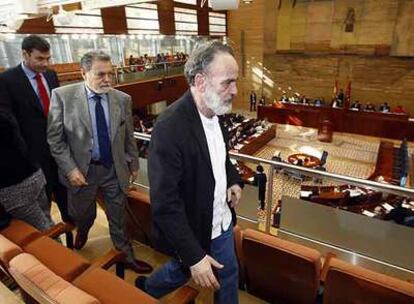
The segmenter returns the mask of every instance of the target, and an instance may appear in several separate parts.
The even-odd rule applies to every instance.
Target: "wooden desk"
[[[293,154],[288,157],[288,162],[292,164],[297,164],[297,163],[298,160],[302,160],[303,164],[301,165],[308,168],[313,168],[319,166],[320,164],[320,160],[317,158],[311,155],[309,155],[302,153],[296,153],[298,154]]]
[[[402,140],[405,136],[410,141],[414,141],[414,122],[409,120],[408,114],[401,114],[372,112],[356,111],[338,108],[309,106],[310,105],[288,104],[277,103],[276,106],[258,106],[257,118],[262,119],[267,118],[270,122],[317,128],[323,120],[329,119],[333,124],[333,131],[351,133],[372,136],[389,138]]]
[[[248,140],[250,142],[246,144],[239,150],[240,153],[245,154],[252,155],[262,148],[264,146],[271,140],[276,137],[276,127],[277,126],[273,125],[259,136],[255,138]]]

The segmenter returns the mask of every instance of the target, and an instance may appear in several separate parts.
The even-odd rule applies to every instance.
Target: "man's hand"
[[[241,188],[238,184],[234,184],[234,185],[227,189],[227,201],[230,202],[231,207],[235,208],[239,203],[241,198],[242,189]]]
[[[138,170],[134,170],[136,171],[132,171],[129,179],[129,185],[128,189],[131,191],[132,190],[137,190],[137,189],[134,184],[134,183],[138,176]]]
[[[72,186],[79,187],[88,185],[84,176],[80,171],[80,170],[76,168],[69,172],[67,176],[67,177],[69,181]]]
[[[201,261],[194,265],[190,267],[192,277],[195,283],[200,286],[204,288],[213,288],[217,290],[220,286],[212,270],[212,266],[221,270],[224,266],[220,264],[210,256],[206,255]]]

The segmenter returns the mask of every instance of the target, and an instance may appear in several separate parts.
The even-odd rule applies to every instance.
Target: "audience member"
[[[359,101],[360,100],[357,100],[351,104],[350,109],[353,110],[357,110],[357,111],[361,110],[361,105]]]
[[[376,111],[375,106],[370,103],[367,103],[367,104],[364,110],[369,112],[373,112]]]
[[[394,108],[393,113],[402,114],[406,114],[406,112],[402,105],[398,105]]]
[[[380,105],[379,110],[381,112],[386,113],[390,112],[391,109],[387,102],[384,102],[384,103]]]

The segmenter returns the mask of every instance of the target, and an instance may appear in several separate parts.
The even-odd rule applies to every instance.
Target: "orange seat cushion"
[[[378,303],[407,304],[414,304],[414,284],[357,266],[348,263],[339,259],[333,258],[329,264],[329,268],[325,282],[324,303],[333,304],[350,304],[355,303],[374,304]]]
[[[53,240],[47,237],[42,237],[26,245],[23,249],[34,256],[42,263],[57,275],[70,282],[72,281],[90,266],[89,261]]]
[[[40,302],[50,303],[69,304],[73,303],[82,304],[99,304],[99,301],[95,298],[66,281],[54,273],[31,254],[23,253],[12,259],[10,263],[10,272],[20,286],[34,298]]]
[[[8,227],[0,231],[1,234],[12,242],[21,247],[22,247],[42,235],[40,231],[23,221],[19,220],[13,219]]]
[[[1,265],[7,268],[11,259],[23,252],[21,248],[2,235],[0,235],[0,259]]]
[[[74,285],[98,299],[103,304],[111,304],[115,303],[130,304],[146,304],[159,303],[158,301],[147,294],[117,277],[113,273],[97,268],[82,275],[73,282]]]

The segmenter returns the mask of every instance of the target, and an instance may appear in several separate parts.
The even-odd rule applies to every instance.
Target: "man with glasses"
[[[126,266],[139,273],[146,273],[152,271],[151,266],[142,261],[135,260],[131,244],[127,238],[125,231],[125,202],[130,180],[135,180],[138,172],[138,157],[136,144],[133,134],[133,130],[131,96],[112,88],[113,71],[110,56],[101,51],[92,51],[85,54],[81,60],[81,72],[84,82],[70,85],[54,90],[52,94],[48,125],[48,141],[59,168],[59,176],[66,184],[68,188],[68,194],[69,212],[77,227],[77,233],[75,241],[75,249],[81,249],[86,243],[89,230],[92,226],[96,217],[96,199],[98,188],[103,194],[111,238],[116,248],[126,253]]]

